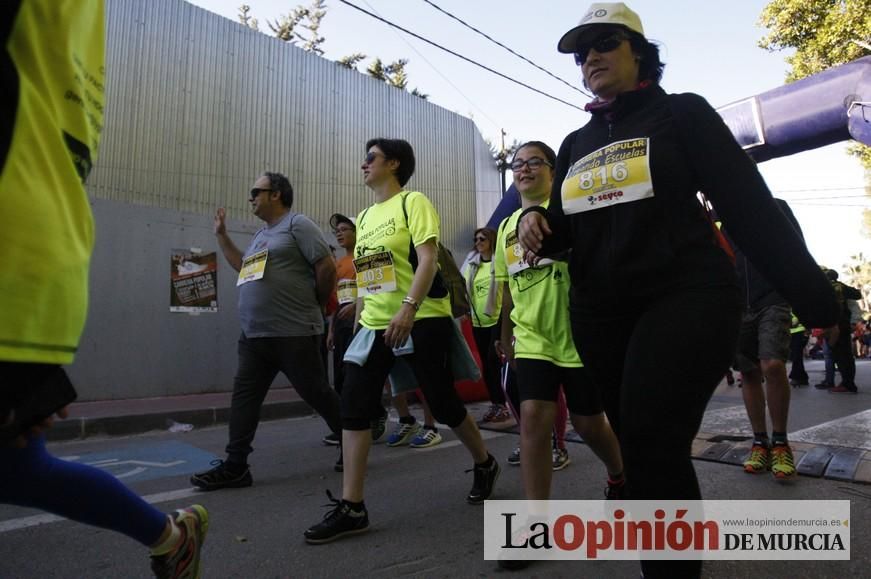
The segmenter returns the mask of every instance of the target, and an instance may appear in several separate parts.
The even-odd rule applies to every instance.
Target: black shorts
[[[538,400],[556,402],[558,397],[558,389],[563,386],[567,407],[570,413],[582,416],[594,416],[604,411],[598,390],[584,367],[562,367],[545,360],[518,358],[516,361],[518,390],[521,403],[525,400]]]

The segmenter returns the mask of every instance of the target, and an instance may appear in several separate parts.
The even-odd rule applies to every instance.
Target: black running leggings
[[[455,328],[453,320],[448,317],[420,319],[415,322],[411,332],[415,353],[406,356],[435,419],[451,428],[459,427],[468,415],[463,402],[455,389],[450,357],[450,345]],[[345,378],[341,395],[341,407],[342,427],[347,430],[369,430],[371,421],[378,418],[383,409],[380,402],[384,385],[395,359],[392,349],[386,346],[384,340],[384,330],[377,330],[366,363],[362,366],[345,362]]]
[[[679,291],[636,307],[626,304],[611,317],[582,315],[573,309],[572,320],[573,336],[581,357],[601,391],[605,411],[620,441],[627,483],[627,499],[700,499],[701,495],[691,458],[691,445],[699,429],[707,403],[734,357],[741,320],[740,291],[728,286]],[[645,579],[695,577],[701,574],[701,561],[643,561]]]

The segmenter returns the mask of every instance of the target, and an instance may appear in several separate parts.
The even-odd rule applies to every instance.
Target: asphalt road
[[[339,493],[342,476],[332,470],[337,451],[319,442],[326,429],[320,419],[304,418],[263,423],[255,442],[256,452],[251,457],[254,487],[205,493],[190,491],[188,474],[208,467],[209,460],[223,455],[227,429],[221,427],[179,434],[159,433],[130,437],[52,444],[55,455],[95,464],[112,472],[166,511],[198,501],[209,509],[211,525],[204,552],[204,577],[237,578],[452,577],[639,577],[637,562],[540,562],[521,572],[503,572],[492,562],[483,560],[483,508],[467,505],[464,499],[472,483],[469,455],[446,430],[444,444],[430,449],[389,448],[380,443],[372,450],[366,500],[372,526],[371,532],[323,546],[306,546],[301,533],[325,514],[326,489]],[[146,549],[116,533],[56,519],[28,509],[0,505],[0,578],[117,578],[150,577]],[[695,461],[706,499],[850,499],[852,560],[836,562],[727,561],[706,563],[704,578],[771,578],[868,577],[871,566],[871,486],[803,477],[789,484],[776,483],[770,476],[750,476],[734,465]],[[572,465],[554,475],[554,499],[601,499],[606,473],[585,445],[570,444]],[[503,462],[517,442],[516,435],[486,431],[490,450],[504,465],[495,498],[522,498],[520,470]]]

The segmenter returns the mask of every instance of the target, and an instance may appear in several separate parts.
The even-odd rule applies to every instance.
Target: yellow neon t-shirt
[[[473,311],[470,315],[473,326],[486,328],[495,326],[499,320],[499,316],[502,300],[502,283],[497,281],[497,290],[494,304],[495,304],[493,315],[487,315],[486,310],[487,301],[490,289],[492,262],[488,262],[482,261],[476,271],[471,298]]]
[[[357,218],[357,238],[354,252],[358,295],[364,298],[364,307],[361,317],[361,324],[368,329],[386,329],[394,315],[398,312],[411,286],[414,273],[409,261],[410,241],[416,247],[430,240],[439,240],[439,216],[432,204],[422,193],[403,191],[387,200],[372,206],[360,213]],[[451,308],[449,295],[438,299],[426,297],[414,319],[442,317],[451,317]],[[408,223],[403,212],[402,202],[406,195],[405,206]]]
[[[515,357],[545,360],[562,367],[581,367],[582,363],[572,340],[569,316],[569,288],[570,282],[567,262],[544,260],[537,266],[531,268],[522,262],[522,255],[516,234],[517,222],[523,209],[518,209],[499,226],[494,261],[497,281],[508,283],[514,305],[510,317],[514,323]]]
[[[3,51],[18,86],[3,86],[8,96],[0,99],[0,219],[0,360],[22,362],[65,364],[73,360],[86,318],[89,263],[94,241],[93,217],[83,184],[95,159],[103,123],[105,30],[103,0],[21,0],[5,36],[0,33]]]

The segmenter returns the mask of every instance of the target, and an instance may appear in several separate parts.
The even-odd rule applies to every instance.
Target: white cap
[[[571,53],[575,52],[579,40],[583,40],[585,35],[590,31],[595,30],[592,25],[614,25],[621,26],[645,36],[639,16],[622,2],[615,3],[597,3],[591,4],[578,25],[564,34],[558,43],[558,51],[564,53]]]

